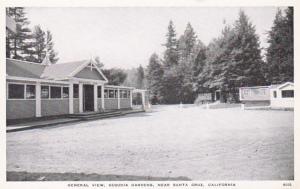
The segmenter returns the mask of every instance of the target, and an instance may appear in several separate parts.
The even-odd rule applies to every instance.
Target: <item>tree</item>
[[[54,44],[52,34],[49,29],[48,31],[47,29],[46,34],[46,50],[49,56],[49,59],[52,64],[54,64],[59,60],[58,55],[58,54],[54,49]]]
[[[193,91],[197,94],[202,92],[206,92],[206,88],[207,89],[204,85],[204,84],[207,79],[207,72],[208,72],[206,64],[207,54],[207,49],[201,41],[199,41],[197,46],[198,48],[198,52],[196,55],[193,65],[192,70],[193,70],[192,75],[193,79]]]
[[[36,56],[38,64],[39,62],[40,64],[43,60],[46,54],[46,35],[45,33],[39,25],[37,25],[36,27],[35,25],[32,36],[33,40],[33,44],[34,52]]]
[[[213,40],[211,44],[208,47],[205,70],[209,73],[202,76],[206,77],[206,81],[202,84],[209,87],[212,91],[217,89],[221,90],[221,101],[227,101],[228,97],[232,101],[238,101],[238,88],[244,86],[250,86],[265,85],[265,79],[263,75],[263,70],[264,64],[262,60],[260,47],[259,46],[259,39],[255,31],[255,27],[253,26],[244,12],[240,10],[239,17],[233,27],[227,25],[222,32],[222,35],[217,39]]]
[[[262,85],[266,83],[262,72],[263,63],[261,55],[261,51],[259,42],[259,38],[256,33],[255,28],[249,20],[244,11],[240,11],[239,15],[239,19],[235,23],[234,28],[235,36],[234,34],[233,45],[234,45],[231,54],[233,65],[229,67],[231,76],[229,79],[231,79],[233,87]]]
[[[161,83],[163,87],[162,88],[161,93],[163,97],[163,101],[166,103],[177,103],[178,101],[178,89],[180,85],[179,77],[178,79],[177,75],[176,66],[178,63],[178,42],[177,42],[175,29],[172,21],[170,21],[168,27],[168,31],[166,35],[166,43],[163,45],[167,48],[164,52],[163,59],[163,65],[164,75],[163,75]]]
[[[150,58],[149,61],[149,63],[147,67],[147,71],[146,76],[148,85],[148,89],[150,92],[150,98],[153,104],[156,104],[162,100],[161,92],[162,88],[162,83],[163,69],[158,56],[156,53],[153,53]]]
[[[11,7],[7,9],[7,13],[10,17],[14,19],[17,25],[16,29],[16,33],[14,34],[8,33],[6,41],[7,41],[6,46],[6,57],[8,58],[12,58],[16,59],[23,60],[23,55],[32,47],[30,43],[26,43],[30,40],[31,36],[31,31],[28,27],[29,23],[28,19],[26,18],[26,14],[23,7]]]
[[[268,69],[267,75],[268,83],[276,84],[288,81],[294,81],[294,61],[293,57],[294,53],[293,45],[294,47],[293,30],[293,7],[288,7],[285,11],[285,16],[283,16],[282,12],[279,8],[276,14],[271,31],[268,32],[268,40],[269,46],[267,49],[266,57]]]
[[[182,35],[178,41],[179,62],[176,69],[177,74],[179,83],[178,94],[179,92],[179,101],[185,103],[193,103],[195,94],[194,96],[193,85],[194,87],[193,80],[193,68],[198,51],[197,37],[190,23],[188,23],[185,30],[183,35]]]
[[[124,71],[124,70],[117,68],[113,68],[109,69],[104,69],[102,70],[104,74],[108,80],[108,84],[111,85],[121,85],[125,80],[127,76],[127,75]]]
[[[94,59],[98,67],[101,69],[104,67],[104,64],[100,61],[100,57],[98,56],[96,56],[95,59]]]
[[[145,77],[144,70],[142,66],[140,65],[137,69],[137,88],[141,89],[145,88],[144,84],[146,83],[144,81]]]
[[[177,64],[178,58],[177,43],[176,34],[173,22],[171,21],[170,20],[168,27],[168,32],[166,35],[167,39],[165,44],[163,45],[167,48],[166,49],[164,53],[164,65],[167,67],[171,67],[169,66],[175,65]]]

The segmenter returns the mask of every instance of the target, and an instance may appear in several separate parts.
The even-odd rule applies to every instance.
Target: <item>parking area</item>
[[[180,108],[177,104],[169,106],[154,106],[152,112],[134,114],[121,117],[85,122],[60,125],[53,127],[9,133],[7,133],[7,171],[18,171],[56,173],[83,173],[87,174],[96,173],[102,175],[125,175],[163,177],[184,177],[194,180],[288,180],[294,178],[294,136],[293,129],[294,111],[253,110],[242,110],[238,108],[214,109],[204,109],[192,106]]]

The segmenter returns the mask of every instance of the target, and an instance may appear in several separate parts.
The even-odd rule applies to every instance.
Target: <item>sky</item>
[[[238,17],[239,10],[243,9],[255,27],[260,40],[261,47],[264,48],[268,47],[266,33],[271,29],[276,12],[278,7],[223,7],[217,8],[209,7],[171,7],[165,8],[153,7],[149,8],[133,7],[128,8],[114,7],[107,8],[103,7],[83,8],[52,8],[30,7],[26,8],[27,16],[30,22],[30,27],[36,25],[40,25],[44,31],[49,29],[53,33],[54,46],[59,54],[59,63],[67,62],[77,60],[89,59],[96,56],[100,56],[100,61],[108,68],[116,67],[123,68],[132,68],[140,65],[147,66],[151,54],[155,52],[161,56],[164,50],[163,44],[165,43],[168,23],[171,19],[174,23],[178,38],[183,33],[188,22],[190,22],[196,33],[198,38],[206,45],[214,38],[218,37],[226,24],[233,24]]]

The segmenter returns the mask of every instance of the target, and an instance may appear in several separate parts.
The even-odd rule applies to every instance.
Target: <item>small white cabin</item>
[[[270,88],[271,103],[271,107],[276,107],[293,108],[294,106],[294,83],[290,82],[287,82],[280,85],[271,85]]]

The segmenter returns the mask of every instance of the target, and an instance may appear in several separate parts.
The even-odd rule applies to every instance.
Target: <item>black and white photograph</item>
[[[213,187],[229,186],[239,188],[233,183],[241,181],[285,181],[281,188],[294,188],[295,171],[294,132],[294,75],[294,4],[283,6],[189,6],[139,6],[115,6],[75,6],[5,6],[5,42],[5,55],[2,59],[5,77],[2,100],[6,106],[5,133],[6,137],[4,146],[6,156],[5,183],[20,183],[62,181],[75,184],[68,187],[85,187],[81,182],[116,181],[144,181],[138,187],[158,188],[163,186],[151,181],[159,181],[169,187],[192,187],[194,181],[200,181],[196,186],[201,188],[201,181],[210,181],[217,183]],[[126,188],[127,184],[119,185]]]

